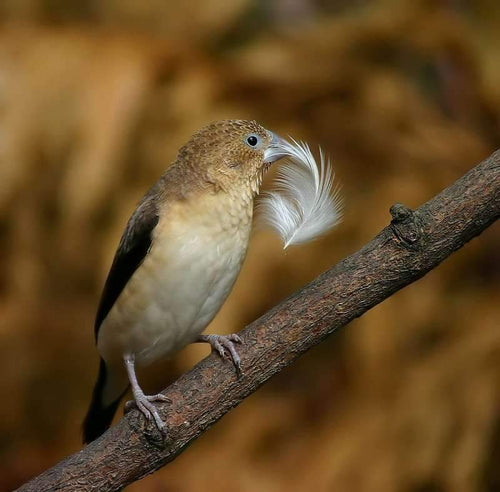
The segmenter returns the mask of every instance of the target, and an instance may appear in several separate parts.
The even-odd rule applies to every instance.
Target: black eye
[[[257,136],[253,135],[251,135],[247,137],[246,141],[251,147],[255,147],[258,143],[258,140]]]

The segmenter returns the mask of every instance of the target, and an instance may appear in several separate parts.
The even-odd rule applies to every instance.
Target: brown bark
[[[172,402],[158,405],[169,430],[169,440],[162,444],[156,431],[148,424],[145,429],[143,418],[134,410],[96,441],[21,487],[19,491],[116,491],[158,469],[174,459],[204,431],[271,377],[328,336],[405,286],[420,278],[498,219],[500,215],[500,151],[498,151],[415,212],[400,204],[391,207],[392,222],[361,250],[345,259],[271,310],[240,333],[244,342],[240,349],[244,376],[238,379],[231,365],[212,353],[163,392]]]

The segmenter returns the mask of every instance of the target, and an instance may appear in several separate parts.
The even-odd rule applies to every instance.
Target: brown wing
[[[155,189],[155,186],[143,199],[129,220],[116,253],[103,290],[95,321],[95,336],[96,340],[101,325],[131,277],[144,260],[152,244],[153,232],[159,220]]]

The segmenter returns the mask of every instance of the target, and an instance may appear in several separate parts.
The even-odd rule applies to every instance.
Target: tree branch
[[[160,413],[168,425],[170,439],[162,445],[158,433],[133,410],[99,439],[18,489],[22,491],[116,491],[158,469],[174,459],[203,432],[270,378],[336,330],[344,326],[400,289],[420,278],[498,219],[500,215],[500,151],[497,151],[451,186],[414,212],[400,203],[391,207],[392,222],[361,250],[345,259],[240,332],[243,342],[240,352],[245,375],[238,380],[231,365],[212,354],[166,389],[164,393],[172,402],[159,405]]]

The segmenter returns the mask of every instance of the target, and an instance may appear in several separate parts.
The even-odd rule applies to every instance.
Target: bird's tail
[[[125,379],[121,378],[117,382],[116,378],[112,378],[104,360],[101,357],[98,378],[94,388],[91,403],[83,424],[83,439],[84,443],[89,443],[97,438],[107,430],[110,426],[119,404],[128,388],[128,384]]]

